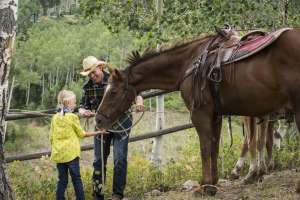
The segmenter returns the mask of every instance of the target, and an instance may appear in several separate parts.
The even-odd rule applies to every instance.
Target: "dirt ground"
[[[297,170],[285,170],[287,171],[274,172],[269,175],[265,176],[262,182],[256,184],[244,185],[241,180],[231,181],[224,180],[220,180],[218,186],[219,189],[215,197],[195,197],[192,191],[187,192],[185,191],[180,191],[180,189],[163,193],[159,196],[150,196],[146,197],[146,200],[205,200],[214,200],[218,199],[235,200],[300,200],[300,195],[295,193],[295,184],[297,180],[300,180],[300,172]]]

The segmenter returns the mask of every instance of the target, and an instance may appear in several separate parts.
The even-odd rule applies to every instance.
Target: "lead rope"
[[[102,186],[102,193],[104,193],[105,180],[103,179],[105,179],[104,170],[104,163],[105,165],[104,160],[104,154],[103,150],[104,150],[103,146],[105,145],[103,145],[104,141],[104,137],[102,133],[101,135],[101,148],[100,146],[101,150],[101,170]]]
[[[104,144],[103,146],[104,140],[104,136],[105,135],[101,134],[100,142],[101,154],[101,177],[102,181],[101,192],[104,193],[105,181],[105,175],[104,164],[105,166],[104,159]],[[129,138],[127,131],[134,127],[137,123],[139,123],[143,116],[145,112],[144,110],[140,118],[130,127],[126,129],[124,128],[121,130],[113,130],[109,129],[108,132],[117,133],[125,132],[126,134],[126,137],[124,137],[124,139],[127,138],[127,135]],[[95,138],[99,140],[98,136],[94,136],[97,137]],[[88,121],[87,122],[86,120],[87,124],[89,124]]]

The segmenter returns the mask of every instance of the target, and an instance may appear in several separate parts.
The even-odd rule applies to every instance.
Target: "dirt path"
[[[234,181],[220,180],[219,186],[219,190],[215,197],[195,197],[192,192],[170,191],[161,195],[156,197],[152,196],[146,197],[146,200],[200,200],[205,199],[214,200],[218,199],[235,200],[300,200],[300,195],[295,193],[295,186],[296,180],[300,180],[300,172],[296,172],[296,170],[285,170],[287,171],[275,172],[269,175],[266,175],[261,183],[246,185],[242,184],[240,180]]]

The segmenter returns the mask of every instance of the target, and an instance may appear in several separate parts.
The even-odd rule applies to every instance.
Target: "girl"
[[[78,116],[72,113],[76,106],[76,95],[71,91],[65,90],[61,90],[58,95],[58,100],[59,112],[53,116],[51,123],[50,136],[51,151],[51,155],[50,159],[57,163],[58,175],[58,180],[56,192],[56,200],[65,200],[64,194],[68,183],[68,172],[70,173],[72,180],[77,200],[84,200],[84,194],[82,182],[80,174],[79,158],[80,154],[80,144],[79,139],[84,137],[93,136],[100,134],[105,134],[105,130],[93,132],[86,132],[81,128]]]

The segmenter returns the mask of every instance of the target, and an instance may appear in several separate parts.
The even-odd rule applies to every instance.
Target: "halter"
[[[129,83],[129,75],[131,74],[131,70],[129,69],[130,70],[126,71],[126,78],[124,88],[123,87],[124,91],[125,91],[120,100],[121,101],[125,100],[126,97],[128,100],[128,94],[131,92],[133,92],[135,98],[137,96],[137,92],[135,88],[130,84]],[[128,137],[127,131],[131,130],[131,129],[139,123],[143,116],[145,112],[144,110],[142,114],[140,117],[136,122],[126,129],[121,126],[123,128],[120,130],[115,130],[109,129],[106,131],[113,133],[118,133],[118,134],[126,132],[126,137],[124,139],[127,137]],[[130,114],[133,112],[130,108],[130,112],[127,114],[126,119],[130,118]],[[109,119],[108,117],[104,115],[105,117]],[[99,139],[98,137],[95,138]],[[112,123],[113,124],[117,122]]]

